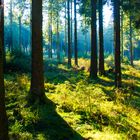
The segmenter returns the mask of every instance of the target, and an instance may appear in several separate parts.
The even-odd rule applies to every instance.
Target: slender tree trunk
[[[72,13],[73,9],[73,5],[72,4],[73,0],[70,0],[70,4],[71,8],[69,9],[71,9],[70,20],[70,32],[71,46],[71,57],[73,57],[73,14]]]
[[[87,57],[88,53],[88,45],[87,36],[88,32],[85,31],[84,35],[84,46],[85,50],[84,57]],[[86,31],[86,24],[87,26],[86,19],[86,15],[84,15],[84,23],[85,29]]]
[[[10,0],[10,42],[9,51],[12,52],[13,52],[13,5],[12,0]]]
[[[49,16],[49,47],[48,54],[49,58],[52,58],[52,1],[50,1],[49,8],[50,11]]]
[[[116,87],[120,87],[121,85],[121,63],[120,58],[121,60],[120,56],[120,52],[121,54],[120,49],[120,0],[116,0],[118,1],[114,1],[114,38],[115,44],[114,42],[115,48],[115,85]]]
[[[59,35],[59,12],[57,10],[57,59],[60,63],[60,45],[59,38],[60,40]]]
[[[90,73],[90,77],[95,79],[96,77],[97,79],[97,31],[96,27],[97,29],[96,22],[96,17],[97,19],[96,12],[96,7],[97,1],[95,0],[91,0],[91,62]]]
[[[51,5],[51,24],[50,28],[51,26],[50,31],[51,31],[50,34],[50,42],[51,40],[50,44],[51,42],[50,51],[50,58],[54,57],[52,55],[52,51],[53,47],[52,49],[53,43],[53,38],[52,25],[52,3]]]
[[[5,95],[4,80],[3,65],[3,55],[4,57],[3,51],[4,45],[3,41],[4,42],[3,38],[4,34],[2,33],[4,33],[3,28],[4,30],[4,24],[3,19],[4,17],[3,13],[4,15],[4,10],[2,9],[4,9],[3,5],[4,7],[3,2],[4,4],[3,0],[0,0],[0,140],[6,140],[10,139],[8,137],[8,122],[6,113],[5,102]]]
[[[22,48],[21,35],[21,17],[19,17],[19,42],[20,52],[22,52]]]
[[[68,17],[68,66],[70,69],[71,65],[71,40],[70,27],[70,0],[67,1]]]
[[[67,2],[65,2],[65,46],[64,51],[66,58],[67,56]]]
[[[132,67],[133,65],[133,48],[132,35],[133,30],[132,27],[132,17],[131,14],[129,19],[130,19],[129,27],[130,25],[130,61]]]
[[[6,65],[6,51],[4,46],[4,6],[3,9],[1,12],[2,12],[1,15],[1,23],[3,26],[1,27],[0,27],[2,30],[2,39],[3,53],[3,68],[5,71]],[[1,1],[4,3],[4,0]]]
[[[123,22],[124,15],[123,14],[123,10],[121,10],[121,59],[123,63],[124,52],[123,43],[124,45],[123,38],[124,40],[123,33],[123,25],[124,27]]]
[[[44,82],[43,65],[43,53],[42,36],[42,0],[33,0],[32,3],[32,63],[31,80],[31,96],[30,101],[34,103],[34,102],[38,101],[40,104],[45,99]]]
[[[51,24],[49,19],[49,24],[48,28],[49,28],[48,32],[49,38],[49,42],[48,53],[48,57],[51,58]]]
[[[78,53],[77,40],[77,15],[76,4],[76,0],[74,0],[74,40],[75,54],[75,65],[78,66]]]
[[[85,33],[84,39],[85,39],[84,47],[85,49],[85,53],[84,55],[87,59],[88,51],[88,44],[87,37],[87,33]]]
[[[99,72],[102,76],[105,72],[104,65],[104,45],[103,30],[103,1],[101,0],[99,0]]]

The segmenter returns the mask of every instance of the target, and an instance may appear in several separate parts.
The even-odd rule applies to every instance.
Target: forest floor
[[[135,68],[125,64],[122,65],[122,89],[115,89],[114,84],[114,80],[113,72],[110,72],[106,69],[107,71],[106,76],[99,76],[99,78],[95,80],[89,79],[89,71],[88,73],[89,62],[88,60],[80,59],[79,62],[79,68],[73,67],[75,68],[67,69],[66,63],[59,64],[56,62],[52,62],[50,61],[45,63],[45,92],[48,99],[47,104],[43,105],[34,104],[33,106],[28,106],[26,98],[29,92],[30,82],[30,75],[27,73],[21,73],[7,72],[5,75],[6,97],[6,104],[9,122],[9,126],[10,138],[14,140],[136,140],[140,139],[140,72],[137,60],[135,63]],[[112,65],[110,61],[106,59],[106,68],[108,68]]]

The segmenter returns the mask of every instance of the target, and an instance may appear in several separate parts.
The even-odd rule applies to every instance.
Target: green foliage
[[[14,134],[17,134],[22,131],[23,127],[22,124],[20,124],[17,120],[15,123],[11,128],[11,129]]]
[[[10,133],[10,137],[16,140],[31,140],[35,139],[40,140],[56,140],[56,138],[59,140],[66,139],[75,140],[90,139],[101,140],[99,139],[111,140],[140,139],[140,117],[139,113],[140,105],[140,93],[139,95],[140,88],[139,84],[140,72],[139,70],[131,67],[131,66],[123,64],[122,66],[123,70],[123,83],[124,87],[121,89],[114,89],[113,82],[110,76],[101,76],[97,81],[93,81],[88,78],[88,73],[87,71],[89,62],[87,60],[81,59],[79,68],[73,68],[69,70],[64,64],[58,64],[54,62],[51,68],[48,61],[47,68],[47,72],[50,75],[45,75],[47,80],[45,84],[45,89],[48,100],[46,105],[40,105],[28,106],[27,102],[26,97],[28,93],[30,84],[28,75],[26,74],[19,75],[15,74],[5,74],[6,96],[6,102],[7,106],[8,119],[10,123],[9,127]],[[79,69],[85,64],[85,70]],[[64,76],[64,79],[59,79],[58,76]],[[54,75],[55,74],[55,79],[52,78]],[[57,66],[57,70],[55,66]]]
[[[6,70],[10,72],[23,72],[27,73],[25,72],[30,72],[31,68],[31,61],[30,56],[26,55],[26,54],[21,52],[17,50],[16,50],[12,53],[8,53],[6,57],[7,62],[6,63]]]

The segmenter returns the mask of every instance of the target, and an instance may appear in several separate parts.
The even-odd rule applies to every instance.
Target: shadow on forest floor
[[[26,87],[28,79],[26,79],[26,76],[22,75],[14,75],[13,73],[13,77],[10,73],[10,75],[6,75],[6,109],[7,107],[9,126],[10,138],[16,140],[20,140],[24,139],[29,140],[76,140],[83,140],[84,138],[71,127],[57,112],[56,109],[57,105],[52,101],[50,99],[46,99],[47,101],[46,100],[47,104],[41,105],[36,104],[32,106],[27,106],[26,96],[27,96],[28,91],[26,91]],[[25,84],[22,83],[25,82]],[[40,137],[42,138],[37,138]]]
[[[43,105],[37,105],[37,104],[24,109],[22,109],[19,105],[14,107],[13,113],[13,117],[11,116],[9,119],[10,125],[13,125],[12,133],[10,135],[10,140],[20,140],[24,139],[29,140],[84,140],[84,138],[71,127],[56,111],[56,104],[50,100],[49,99],[45,99],[47,100],[47,103]],[[27,114],[23,116],[23,112],[25,112],[27,108]],[[20,129],[20,126],[22,126],[22,129]],[[11,121],[11,117],[13,118],[14,117]],[[6,108],[9,109],[11,108]],[[30,112],[29,110],[30,107]],[[31,138],[30,136],[31,134]]]
[[[37,108],[38,111],[37,111],[39,119],[38,122],[34,123],[32,127],[34,129],[27,130],[30,131],[32,133],[36,132],[35,136],[38,133],[43,134],[46,140],[78,140],[83,140],[84,138],[70,127],[70,126],[56,111],[56,104],[50,100],[49,99],[45,99],[47,100],[47,104],[45,105],[41,105],[38,107]],[[27,128],[28,129],[28,125]],[[35,109],[36,111],[36,108]]]

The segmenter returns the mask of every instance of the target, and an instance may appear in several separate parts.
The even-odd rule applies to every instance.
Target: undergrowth
[[[8,116],[9,124],[9,134],[11,139],[18,140],[87,140],[136,140],[140,139],[140,70],[131,67],[131,66],[123,64],[122,68],[123,70],[123,87],[120,89],[115,89],[112,77],[112,73],[109,73],[105,76],[100,76],[96,81],[88,78],[88,70],[89,64],[88,60],[80,59],[80,66],[72,68],[71,67],[70,71],[64,63],[60,64],[55,63],[54,66],[48,62],[45,66],[46,70],[45,77],[45,90],[48,101],[46,105],[40,105],[28,106],[26,99],[30,86],[30,76],[27,74],[18,74],[12,73],[5,75],[6,97],[6,104]]]

